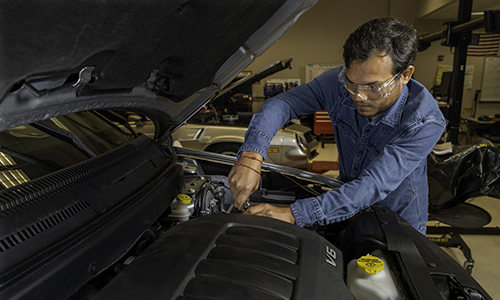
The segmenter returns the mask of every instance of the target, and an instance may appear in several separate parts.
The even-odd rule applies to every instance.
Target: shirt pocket
[[[339,145],[342,150],[342,156],[348,159],[352,157],[354,152],[356,149],[359,138],[355,130],[348,124],[342,121],[337,120],[334,124],[337,131],[336,136],[339,141]]]
[[[334,126],[338,128],[337,129],[339,137],[345,140],[349,140],[350,142],[355,144],[357,143],[359,138],[356,131],[351,125],[341,120],[337,120],[334,124]]]

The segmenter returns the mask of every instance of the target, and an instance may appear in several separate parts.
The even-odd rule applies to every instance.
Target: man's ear
[[[402,74],[402,82],[403,84],[407,84],[411,78],[415,70],[415,67],[412,65],[410,65]]]

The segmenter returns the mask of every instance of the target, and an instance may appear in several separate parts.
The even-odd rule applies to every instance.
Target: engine
[[[235,213],[227,176],[206,174],[220,174],[218,166],[207,161],[183,157],[178,161],[182,166],[182,183],[176,191],[177,195],[163,215],[114,266],[88,283],[84,288],[74,295],[73,299],[90,298],[94,300],[123,298],[164,299],[332,299],[384,299],[390,293],[394,299],[436,299],[436,295],[448,300],[450,294],[465,295],[464,288],[454,288],[449,282],[455,282],[458,277],[467,285],[467,293],[482,294],[479,286],[467,281],[470,276],[448,257],[439,254],[441,250],[393,213],[378,207],[364,211],[352,218],[347,227],[332,235],[333,228],[311,230],[268,218]],[[272,182],[273,191],[262,189],[257,200],[284,203],[302,197],[301,190],[308,195],[325,190],[326,186],[316,181],[300,182],[286,174],[276,172]],[[432,262],[432,271],[441,274],[439,278],[412,261],[417,259]],[[359,269],[359,260],[365,263],[370,272]],[[367,276],[380,278],[375,285]],[[386,236],[391,230],[397,234]]]
[[[185,193],[180,193],[172,202],[170,206],[171,212],[165,220],[175,223],[186,221],[193,217],[198,217],[231,212],[233,205],[233,200],[229,189],[228,178],[224,176],[207,176],[193,175],[185,178]]]

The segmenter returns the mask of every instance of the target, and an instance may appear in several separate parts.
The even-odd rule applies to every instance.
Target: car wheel
[[[232,143],[221,143],[223,144],[218,144],[212,147],[209,151],[230,156],[232,156],[236,157],[238,151],[241,145],[240,144]]]

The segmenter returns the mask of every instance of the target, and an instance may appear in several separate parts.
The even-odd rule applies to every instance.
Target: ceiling
[[[459,0],[447,4],[440,8],[428,14],[421,18],[423,20],[438,20],[453,21],[457,19],[458,13],[459,4]],[[485,10],[500,10],[500,5],[499,0],[473,0],[473,17],[475,12],[481,16]]]

